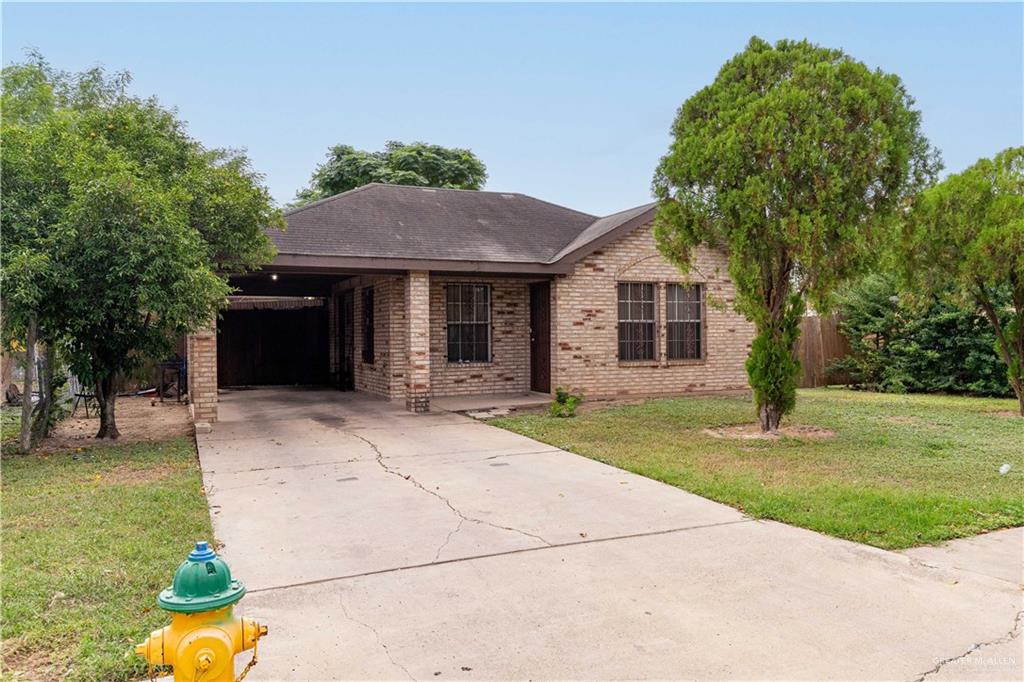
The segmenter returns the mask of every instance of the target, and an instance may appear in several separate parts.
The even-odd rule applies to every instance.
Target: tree
[[[381,183],[459,189],[476,190],[483,188],[487,175],[485,165],[468,149],[450,148],[418,142],[407,144],[389,140],[383,151],[369,152],[358,150],[348,145],[337,145],[331,148],[325,161],[315,169],[309,186],[298,193],[295,204],[299,205],[347,191],[371,183]]]
[[[887,392],[933,392],[999,396],[1012,395],[1003,362],[995,349],[995,337],[988,322],[973,301],[962,302],[949,295],[949,286],[937,293],[922,291],[899,291],[899,277],[893,272],[871,274],[842,290],[838,297],[839,328],[850,344],[851,354],[829,365],[828,373],[844,375],[851,385]]]
[[[762,430],[776,431],[782,415],[793,409],[799,364],[792,353],[807,302],[820,312],[828,312],[836,286],[863,270],[889,236],[912,193],[932,176],[939,162],[920,131],[920,116],[898,77],[873,70],[840,51],[784,39],[773,46],[755,36],[744,51],[725,63],[714,82],[683,103],[672,126],[673,142],[657,168],[653,185],[659,204],[654,228],[661,252],[689,272],[697,245],[704,243],[729,252],[729,274],[736,287],[735,308],[753,322],[757,332],[746,364]]]
[[[4,229],[0,235],[5,293],[5,331],[16,333],[38,324],[40,338],[56,345],[74,373],[84,382],[95,386],[102,420],[96,437],[118,438],[115,416],[116,378],[145,360],[169,353],[174,338],[209,322],[228,295],[227,273],[249,270],[272,259],[273,249],[263,229],[283,226],[283,219],[242,153],[206,149],[186,134],[182,122],[153,99],[139,99],[126,94],[127,74],[107,78],[101,69],[74,75],[54,70],[35,54],[29,62],[4,69],[2,172]]]
[[[1009,382],[1018,400],[1020,416],[1024,416],[1024,260],[1024,147],[1014,147],[997,154],[994,159],[982,159],[962,173],[952,175],[921,194],[905,224],[902,247],[908,274],[912,282],[927,290],[934,290],[952,276],[960,296],[973,302],[984,314],[995,334],[995,348],[1006,365]]]

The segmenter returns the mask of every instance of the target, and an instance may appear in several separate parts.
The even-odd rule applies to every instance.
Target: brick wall
[[[352,283],[354,290],[353,300],[354,380],[355,389],[395,398],[404,396],[406,332],[405,327],[404,278],[393,277],[377,279],[361,279]],[[368,287],[374,288],[374,360],[371,364],[363,361],[364,336],[363,331],[363,290]]]
[[[214,322],[209,328],[203,329],[187,336],[186,341],[186,350],[188,374],[188,384],[191,416],[194,422],[211,424],[217,421],[217,393],[218,389],[217,370],[217,348],[216,325]]]
[[[529,343],[529,295],[527,281],[514,278],[432,276],[430,292],[430,342],[432,395],[437,396],[525,392],[529,390],[530,370]],[[447,359],[447,339],[446,284],[467,283],[489,284],[491,288],[491,347],[492,361],[488,363],[449,363]]]
[[[744,365],[753,335],[753,326],[732,309],[734,289],[727,272],[727,259],[724,254],[702,247],[698,249],[695,269],[687,279],[658,253],[650,226],[644,226],[599,250],[577,263],[572,274],[558,276],[553,284],[552,311],[552,387],[568,387],[588,398],[673,395],[694,392],[747,389],[748,383]],[[704,284],[708,295],[724,303],[724,308],[705,304],[704,333],[706,353],[703,360],[670,361],[666,358],[664,282],[687,282]],[[657,360],[640,362],[619,362],[617,358],[617,282],[656,282]]]

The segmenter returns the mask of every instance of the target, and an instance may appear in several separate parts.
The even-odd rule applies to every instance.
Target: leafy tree
[[[961,296],[972,301],[982,310],[994,332],[996,349],[1006,366],[1009,383],[1018,399],[1020,415],[1024,416],[1024,261],[1024,147],[1014,147],[997,154],[994,159],[983,159],[963,172],[953,175],[922,193],[912,210],[904,232],[903,253],[910,279],[927,290],[935,290],[952,276]],[[1001,301],[1001,296],[1009,299],[1005,305]]]
[[[829,310],[836,286],[863,270],[890,234],[909,196],[933,174],[938,161],[920,131],[920,116],[898,77],[869,68],[838,50],[785,40],[773,45],[754,37],[744,51],[725,63],[714,82],[682,104],[672,129],[674,141],[657,169],[653,187],[660,204],[654,227],[661,251],[686,271],[692,266],[695,248],[703,243],[729,251],[729,273],[736,287],[735,308],[754,323],[757,333],[746,365],[763,430],[776,431],[782,415],[793,409],[799,363],[792,355],[806,301],[822,312]]]
[[[962,303],[943,292],[937,296],[899,292],[897,276],[889,274],[871,274],[839,294],[840,330],[850,343],[851,354],[828,367],[830,374],[844,374],[852,384],[871,390],[890,392],[934,392],[1000,396],[1012,395],[1002,360],[996,352],[994,334],[988,322],[972,302]]]
[[[209,322],[228,293],[227,273],[249,270],[273,258],[273,248],[262,229],[283,226],[283,219],[243,154],[206,149],[186,134],[182,123],[154,100],[128,96],[126,73],[107,78],[101,68],[75,75],[54,70],[35,54],[29,62],[6,68],[3,73],[2,172],[4,229],[0,235],[5,296],[5,332],[18,335],[38,328],[40,338],[58,346],[75,375],[95,387],[102,417],[97,437],[119,437],[115,417],[116,378],[144,361],[168,353],[175,337]]]
[[[459,189],[476,190],[483,188],[487,175],[485,165],[469,150],[416,142],[409,144],[389,140],[382,151],[369,152],[356,149],[348,145],[337,145],[331,148],[325,161],[315,169],[309,187],[299,192],[295,203],[299,205],[347,191],[371,183],[381,183]]]

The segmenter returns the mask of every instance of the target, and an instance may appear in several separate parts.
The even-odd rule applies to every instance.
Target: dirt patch
[[[742,424],[733,426],[702,429],[702,433],[715,438],[747,440],[777,440],[782,436],[804,440],[828,439],[835,437],[835,432],[820,427],[804,425],[786,426],[780,428],[777,433],[768,433],[762,432],[758,424]]]
[[[998,417],[1008,418],[1019,418],[1024,419],[1018,411],[1012,410],[1003,410],[991,413]]]
[[[169,465],[151,466],[144,468],[137,468],[122,464],[97,475],[97,483],[105,484],[137,485],[165,479],[171,475],[176,469]]]
[[[12,681],[21,682],[42,682],[61,677],[54,668],[54,663],[46,652],[38,649],[31,650],[24,647],[21,640],[4,642],[0,657],[5,675],[9,674]]]
[[[95,434],[99,427],[99,417],[90,407],[90,416],[86,417],[81,405],[75,417],[69,417],[58,424],[53,433],[40,444],[41,451],[53,451],[80,448],[160,441],[191,435],[193,430],[187,406],[173,402],[155,403],[145,397],[124,397],[116,400],[115,416],[120,436],[116,441],[95,439]]]

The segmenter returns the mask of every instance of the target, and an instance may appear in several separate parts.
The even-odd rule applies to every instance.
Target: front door
[[[531,390],[544,393],[550,393],[550,287],[549,282],[530,283],[530,346],[531,368]]]
[[[344,390],[354,390],[354,321],[353,290],[345,290],[338,296],[338,323],[339,327],[337,336],[339,347],[339,389]]]

